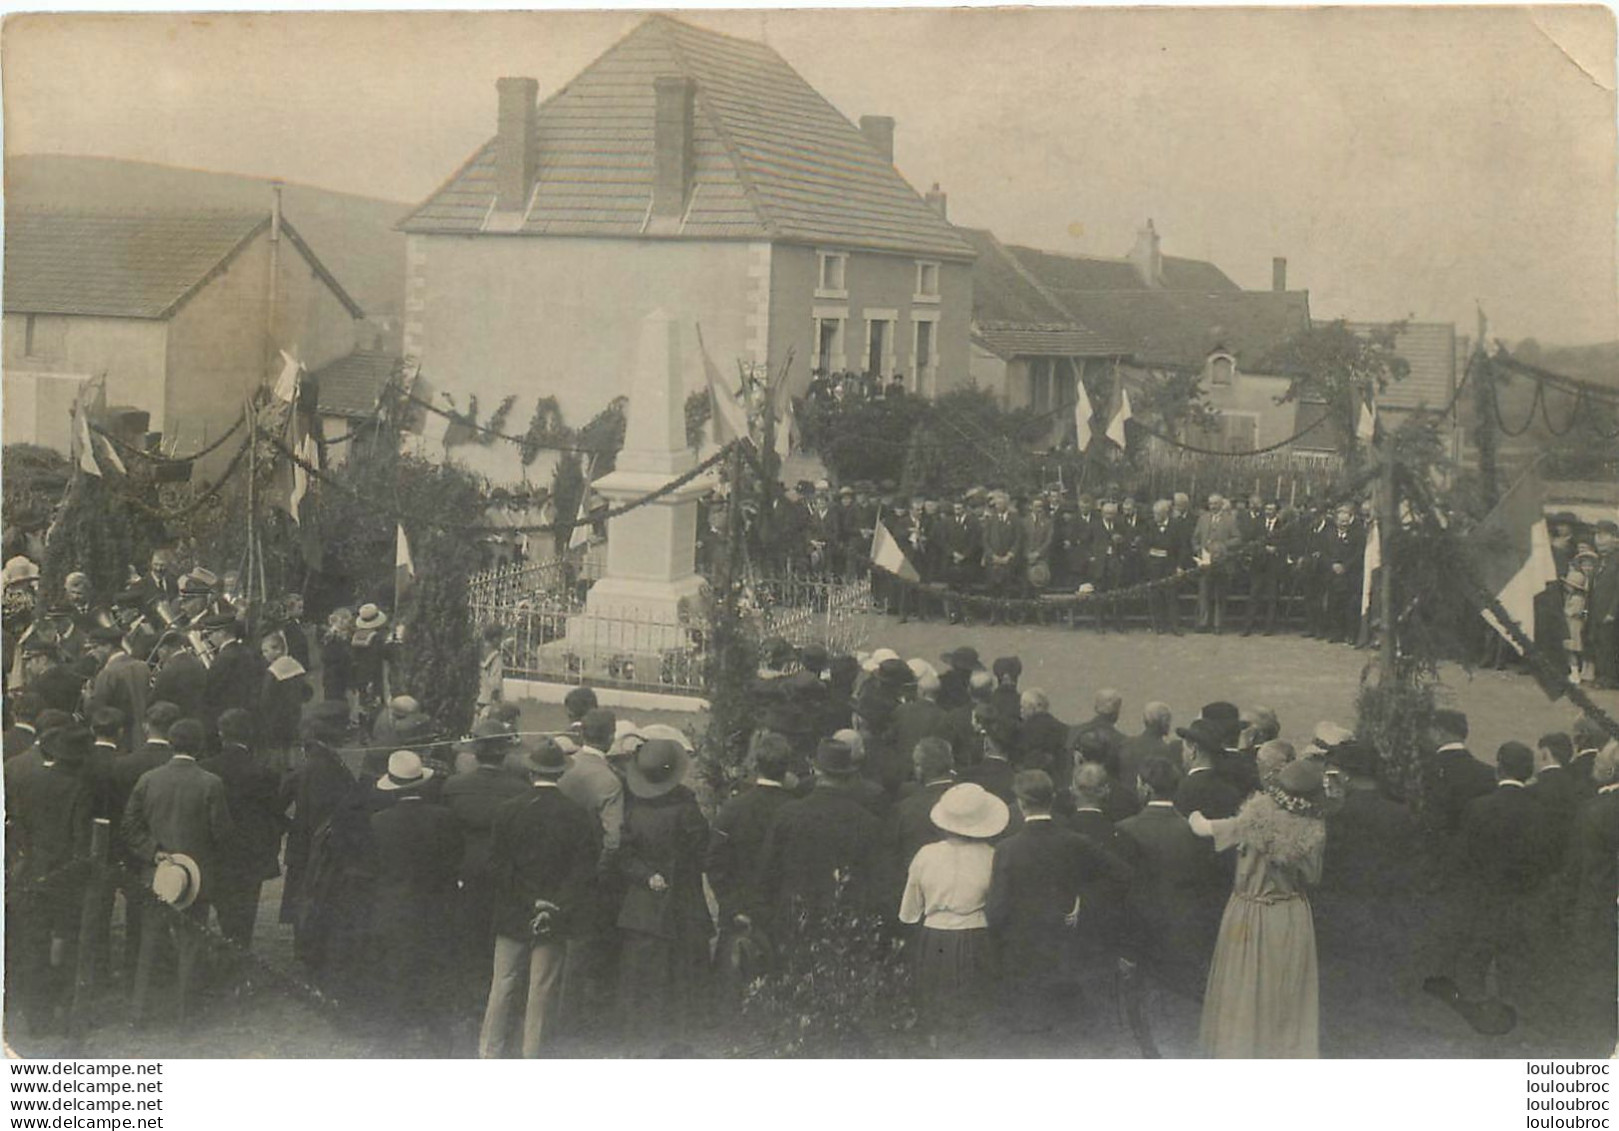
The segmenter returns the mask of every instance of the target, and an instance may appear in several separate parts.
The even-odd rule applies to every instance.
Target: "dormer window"
[[[816,294],[817,298],[847,298],[847,263],[848,257],[846,253],[825,251],[818,253],[819,267]]]
[[[1236,372],[1235,360],[1229,353],[1217,352],[1208,357],[1206,368],[1209,384],[1214,387],[1228,387],[1232,385]]]

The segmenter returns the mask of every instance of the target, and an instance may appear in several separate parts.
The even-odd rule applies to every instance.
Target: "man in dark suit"
[[[1009,598],[1017,595],[1023,588],[1022,575],[1023,528],[1017,516],[1012,510],[1010,496],[1003,490],[993,494],[991,509],[981,528],[982,548],[982,563],[989,592],[992,598]],[[997,624],[1006,615],[999,600],[991,604],[991,624]]]
[[[371,922],[375,947],[376,992],[372,1002],[382,1032],[417,1039],[444,1054],[452,999],[457,884],[464,853],[464,835],[454,815],[444,806],[429,801],[422,787],[435,775],[413,751],[396,751],[389,757],[386,774],[378,780],[374,790],[394,794],[394,802],[369,815],[373,884]]]
[[[1293,535],[1276,502],[1267,502],[1254,530],[1255,556],[1249,572],[1251,581],[1244,636],[1250,636],[1257,625],[1263,624],[1263,633],[1268,636],[1274,633],[1282,586],[1288,569],[1288,548],[1293,540]]]
[[[120,634],[116,649],[107,659],[93,682],[90,699],[92,706],[114,708],[122,712],[127,724],[122,744],[126,751],[136,749],[143,736],[143,724],[151,690],[152,670],[145,660],[132,654],[131,639],[145,636],[144,630],[132,629],[128,634]]]
[[[942,524],[938,534],[943,570],[943,578],[950,592],[957,594],[965,593],[975,585],[978,579],[983,547],[979,524],[969,513],[965,501],[957,500],[953,505],[951,516]],[[966,606],[957,606],[947,597],[947,617],[952,622],[967,623]]]
[[[1616,1040],[1614,1003],[1619,994],[1616,984],[1616,903],[1619,899],[1619,743],[1608,743],[1595,758],[1592,774],[1597,793],[1580,805],[1568,845],[1567,886],[1572,902],[1568,957],[1573,987],[1573,1021],[1582,1035],[1589,1034],[1590,1055],[1608,1055]]]
[[[1468,802],[1458,829],[1458,878],[1462,879],[1466,913],[1451,948],[1447,973],[1462,1001],[1475,1002],[1486,998],[1486,977],[1492,964],[1506,993],[1526,988],[1533,962],[1530,914],[1536,892],[1544,876],[1547,843],[1542,811],[1525,788],[1534,768],[1534,753],[1522,743],[1506,742],[1497,753],[1498,784],[1492,792]]]
[[[1173,804],[1183,817],[1197,811],[1212,821],[1235,816],[1242,799],[1241,793],[1214,769],[1224,749],[1225,733],[1215,722],[1200,718],[1187,727],[1177,729],[1177,734],[1186,740],[1190,763],[1185,777],[1180,780]]]
[[[723,803],[712,825],[703,866],[719,905],[721,937],[720,955],[727,953],[726,944],[736,933],[758,926],[751,919],[770,897],[757,885],[755,872],[769,828],[778,810],[793,798],[784,785],[792,750],[784,737],[766,732],[757,740],[753,754],[755,778],[753,784]]]
[[[976,783],[1011,806],[1015,801],[1013,786],[1016,771],[1012,764],[1016,741],[1016,725],[984,708],[974,708],[973,725],[984,739],[984,757],[977,763],[960,770],[959,775],[963,781]]]
[[[156,649],[157,661],[150,697],[150,701],[165,701],[177,707],[181,717],[201,719],[207,715],[209,670],[190,648],[184,636],[177,632],[170,632],[161,639]]]
[[[46,707],[37,693],[24,690],[13,699],[11,709],[12,725],[6,729],[0,741],[3,745],[3,758],[7,761],[32,748],[37,740],[36,720],[39,713]]]
[[[1088,886],[1106,876],[1122,881],[1128,874],[1126,866],[1108,851],[1055,822],[1051,813],[1055,792],[1049,775],[1038,770],[1018,773],[1013,787],[1023,821],[1019,831],[996,846],[985,914],[997,943],[1015,1029],[1026,1032],[1050,1029],[1060,1002],[1060,988],[1073,982],[1077,972],[1072,967],[1072,930],[1092,911],[1081,896]]]
[[[490,834],[489,861],[493,882],[494,976],[479,1038],[479,1055],[496,1059],[505,1053],[511,1012],[526,986],[526,1004],[523,1020],[522,1056],[538,1057],[555,1017],[573,912],[588,903],[600,850],[596,824],[589,812],[562,794],[556,784],[569,762],[556,742],[543,738],[524,750],[533,789],[531,794],[507,799],[496,810]]]
[[[1182,532],[1171,516],[1171,504],[1163,499],[1153,504],[1151,517],[1140,528],[1139,537],[1146,580],[1150,582],[1165,582],[1187,565],[1182,556]],[[1158,585],[1148,592],[1148,605],[1153,634],[1171,633],[1180,636],[1178,598],[1175,586]]]
[[[1134,783],[1143,764],[1149,757],[1164,757],[1179,768],[1183,758],[1182,746],[1179,740],[1170,738],[1172,727],[1172,713],[1168,704],[1158,701],[1150,701],[1143,707],[1143,727],[1142,732],[1126,740],[1120,754],[1120,781]]]
[[[925,739],[934,738],[948,743],[954,732],[948,713],[938,704],[937,700],[941,685],[939,676],[925,670],[916,683],[916,697],[912,700],[901,703],[894,713],[892,728],[892,745],[895,755],[905,759],[908,769],[913,763],[913,756],[918,744]]]
[[[256,706],[266,670],[264,658],[243,640],[241,623],[231,614],[221,613],[204,618],[200,625],[210,646],[214,649],[214,658],[207,671],[204,722],[215,722],[224,710],[240,709],[251,713]]]
[[[1056,776],[1064,765],[1072,766],[1068,751],[1069,727],[1051,714],[1049,698],[1042,689],[1030,688],[1023,691],[1020,697],[1021,720],[1018,737],[1020,765],[1030,769],[1045,769],[1057,781]]]
[[[1361,577],[1364,563],[1365,533],[1355,524],[1353,509],[1346,505],[1337,508],[1334,524],[1321,534],[1322,575],[1325,586],[1325,617],[1326,635],[1329,642],[1356,643],[1359,631],[1361,592]]]
[[[1574,752],[1570,765],[1570,770],[1579,782],[1582,795],[1587,798],[1595,794],[1596,787],[1593,781],[1593,770],[1598,753],[1607,741],[1607,734],[1595,719],[1582,714],[1574,722],[1572,729],[1572,741]]]
[[[1540,807],[1547,838],[1547,871],[1556,872],[1562,868],[1568,841],[1576,813],[1585,793],[1570,766],[1573,754],[1573,745],[1567,733],[1554,732],[1543,735],[1536,744],[1534,777],[1526,792]]]
[[[1420,811],[1429,829],[1440,837],[1450,838],[1460,830],[1464,810],[1473,799],[1493,793],[1496,778],[1487,766],[1472,755],[1465,745],[1469,731],[1467,716],[1458,710],[1442,709],[1434,712],[1429,725],[1429,738],[1432,750],[1419,756],[1417,771],[1423,805]]]
[[[1081,891],[1085,911],[1079,923],[1077,952],[1082,965],[1093,972],[1111,972],[1124,947],[1124,900],[1127,886],[1120,876],[1095,875],[1088,878]],[[1088,762],[1076,768],[1072,784],[1073,812],[1068,815],[1065,822],[1068,828],[1122,860],[1128,858],[1128,851],[1109,811],[1112,795],[1120,790],[1126,791],[1131,803],[1128,807],[1112,804],[1113,811],[1133,815],[1142,808],[1136,800],[1135,778],[1128,787],[1115,783],[1100,763]]]
[[[197,764],[207,735],[201,721],[182,718],[167,729],[173,756],[137,779],[125,809],[122,832],[126,848],[148,878],[157,863],[176,853],[189,856],[200,871],[199,895],[185,913],[195,921],[199,930],[206,925],[208,909],[224,877],[223,867],[236,834],[230,815],[223,782]],[[169,928],[167,917],[149,912],[141,916],[142,929],[132,1012],[138,1024],[146,1021],[151,970],[162,936]],[[181,928],[174,933],[179,955],[178,995],[181,1014],[185,1014],[201,943],[196,930]]]
[[[901,877],[920,848],[940,839],[941,834],[931,819],[932,808],[947,790],[955,784],[953,755],[948,743],[939,738],[924,738],[913,747],[914,789],[902,795],[890,814],[888,830],[891,861]]]
[[[1112,767],[1119,765],[1103,734],[1095,731],[1080,731],[1075,753],[1074,781],[1078,781],[1087,766],[1095,766],[1104,774],[1105,788],[1094,794],[1094,799],[1099,803],[1104,816],[1111,823],[1134,815],[1142,807],[1132,784],[1127,784]],[[1079,799],[1076,785],[1073,801],[1076,805]]]
[[[1597,522],[1593,536],[1599,557],[1595,573],[1591,580],[1586,626],[1587,649],[1592,652],[1595,666],[1595,687],[1606,689],[1619,688],[1619,525],[1609,519]]]
[[[1179,773],[1166,759],[1151,758],[1142,766],[1139,787],[1146,802],[1142,811],[1118,825],[1132,870],[1126,905],[1126,941],[1131,958],[1155,989],[1167,992],[1148,995],[1149,1012],[1154,1016],[1154,1034],[1170,1044],[1170,1053],[1188,1054],[1195,1048],[1197,1015],[1228,885],[1209,840],[1198,838],[1170,800],[1178,793]]]
[[[782,804],[768,830],[759,856],[758,889],[770,900],[762,912],[766,930],[772,939],[788,940],[801,911],[813,914],[830,903],[838,886],[834,873],[847,873],[849,899],[871,911],[883,910],[884,847],[882,822],[861,801],[854,790],[861,770],[848,743],[827,739],[819,743],[815,758],[816,785],[807,796]]]
[[[280,783],[274,773],[256,760],[252,751],[253,720],[244,710],[232,709],[222,713],[219,720],[220,752],[200,762],[201,768],[217,776],[224,784],[226,804],[236,833],[224,847],[213,899],[222,935],[244,947],[251,945],[262,884],[280,874],[280,849],[285,820],[279,802]]]
[[[1092,719],[1076,727],[1071,737],[1071,748],[1076,750],[1082,736],[1089,734],[1094,735],[1102,755],[1099,759],[1116,778],[1120,774],[1122,752],[1127,739],[1117,726],[1122,710],[1123,697],[1121,693],[1111,688],[1103,688],[1096,693],[1094,701],[1095,714]]]

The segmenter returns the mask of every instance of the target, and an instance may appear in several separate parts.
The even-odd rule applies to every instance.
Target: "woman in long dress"
[[[1214,839],[1216,851],[1238,850],[1235,882],[1221,924],[1205,995],[1199,1040],[1208,1056],[1228,1058],[1313,1058],[1319,1056],[1319,980],[1313,918],[1305,890],[1320,880],[1325,850],[1324,772],[1319,761],[1308,759],[1286,763],[1272,785],[1249,798],[1234,818],[1212,821],[1195,812],[1189,819],[1193,833]]]

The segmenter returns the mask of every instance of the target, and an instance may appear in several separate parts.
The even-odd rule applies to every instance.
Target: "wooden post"
[[[107,891],[111,838],[110,819],[96,817],[91,826],[90,871],[82,899],[74,984],[68,1020],[69,1039],[79,1040],[88,1027],[90,1000],[94,990],[102,944],[110,932],[110,907],[103,897]]]
[[[1392,565],[1396,540],[1399,536],[1399,507],[1396,495],[1395,465],[1392,439],[1385,436],[1380,444],[1381,478],[1379,526],[1381,575],[1377,596],[1381,635],[1379,652],[1380,682],[1385,689],[1391,688],[1396,677],[1397,657],[1396,627],[1394,621],[1394,594]]]

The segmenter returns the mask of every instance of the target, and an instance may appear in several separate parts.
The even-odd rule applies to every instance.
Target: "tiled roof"
[[[1108,291],[1075,291],[1051,288],[1052,293],[1080,320],[1111,338],[1129,343],[1133,356],[1143,363],[1201,368],[1210,353],[1222,348],[1233,354],[1240,368],[1264,373],[1266,362],[1287,340],[1311,328],[1307,292],[1243,291],[1212,293],[1168,290]]]
[[[985,230],[960,228],[956,229],[978,254],[973,264],[973,334],[982,346],[1005,359],[1021,356],[1115,356],[1129,351],[1076,322],[1003,247],[993,234]]]
[[[710,32],[662,15],[652,15],[537,109],[534,136],[539,174],[519,233],[524,235],[645,236],[653,185],[654,78],[684,76],[695,80],[693,193],[674,238],[756,238],[966,258],[971,251],[856,128],[767,45]],[[406,231],[472,234],[482,231],[495,196],[495,142],[491,140],[401,224]]]
[[[1021,264],[1036,274],[1043,283],[1058,288],[1085,291],[1133,291],[1145,289],[1141,275],[1130,259],[1057,253],[1010,244],[1007,249]],[[1213,264],[1205,261],[1162,255],[1162,289],[1213,292],[1225,291],[1234,292],[1242,289]]]
[[[271,222],[269,213],[224,211],[162,212],[105,212],[16,209],[7,212],[4,236],[4,308],[6,312],[160,319],[168,318]],[[282,222],[288,237],[357,318],[363,313],[330,275],[289,223]]]
[[[318,410],[320,414],[353,418],[368,418],[374,415],[381,393],[389,380],[399,368],[400,360],[397,356],[380,351],[357,351],[329,363],[311,374],[318,387]]]
[[[1392,383],[1376,397],[1379,407],[1402,409],[1428,408],[1441,409],[1449,404],[1459,376],[1456,363],[1456,338],[1454,325],[1450,323],[1426,323],[1408,322],[1395,339],[1395,352],[1409,364],[1409,373],[1404,379]],[[1383,328],[1381,324],[1348,322],[1347,329],[1361,333]]]

